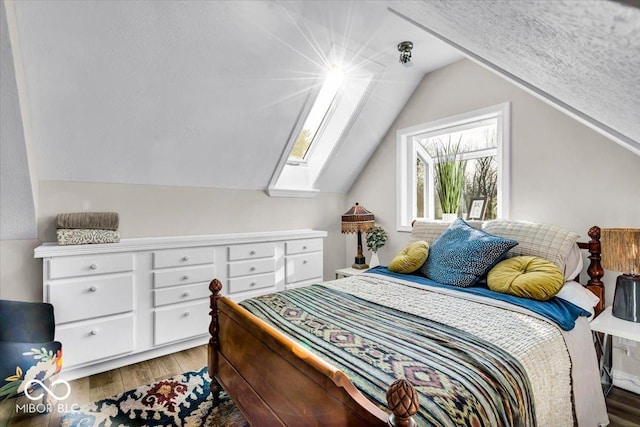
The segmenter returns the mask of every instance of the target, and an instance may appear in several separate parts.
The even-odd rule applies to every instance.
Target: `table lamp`
[[[629,321],[640,323],[640,229],[622,228],[603,228],[601,241],[602,245],[602,266],[610,270],[624,272],[617,277],[612,312],[613,316]]]
[[[364,257],[362,249],[362,233],[367,231],[374,226],[374,215],[356,202],[354,206],[349,211],[342,215],[342,233],[357,233],[357,254],[355,258],[355,263],[351,266],[356,269],[365,269],[369,268]]]

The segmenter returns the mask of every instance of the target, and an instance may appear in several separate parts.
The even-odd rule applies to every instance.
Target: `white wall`
[[[409,233],[395,232],[396,168],[396,130],[489,106],[510,101],[512,138],[511,153],[511,219],[551,223],[578,232],[587,240],[586,232],[591,226],[640,228],[640,157],[616,144],[492,73],[468,60],[464,60],[426,75],[347,195],[348,202],[357,201],[375,214],[377,222],[390,233],[389,243],[379,251],[381,262],[385,265],[406,243]],[[606,272],[605,280],[607,304],[612,302],[617,272]],[[346,263],[351,264],[355,249],[355,238],[346,241]],[[628,360],[624,370],[640,376],[640,363]]]

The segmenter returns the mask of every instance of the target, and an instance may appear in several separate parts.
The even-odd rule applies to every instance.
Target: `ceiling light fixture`
[[[399,43],[397,47],[400,54],[399,61],[402,65],[407,66],[411,66],[412,64],[411,60],[412,54],[411,52],[414,44],[410,41],[404,41]]]

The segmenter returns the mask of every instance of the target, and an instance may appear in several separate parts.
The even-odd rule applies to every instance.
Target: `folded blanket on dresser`
[[[112,243],[116,243],[120,241],[120,236],[119,231],[96,229],[58,229],[56,232],[58,245],[70,245],[91,244]]]
[[[59,229],[85,229],[108,230],[114,231],[118,229],[119,223],[119,214],[115,212],[82,212],[78,213],[66,213],[58,214],[56,228]]]

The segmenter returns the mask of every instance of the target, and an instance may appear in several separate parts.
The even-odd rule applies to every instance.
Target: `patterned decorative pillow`
[[[483,230],[488,233],[510,239],[518,241],[519,245],[508,252],[507,257],[523,256],[524,255],[541,257],[552,262],[556,265],[564,272],[567,258],[572,248],[579,236],[577,233],[571,232],[553,225],[510,220],[493,220],[485,223]]]
[[[388,269],[394,272],[406,274],[412,273],[418,270],[424,263],[428,256],[429,250],[429,244],[425,241],[416,241],[418,242],[411,243],[395,256],[389,264]]]
[[[541,301],[547,301],[558,293],[564,285],[564,275],[556,265],[549,261],[539,257],[529,256],[518,256],[501,261],[490,270],[487,276],[488,287],[493,291]]]
[[[419,219],[414,222],[409,240],[409,244],[418,241],[424,241],[431,244],[437,240],[449,227],[452,224],[448,222]],[[470,221],[466,223],[476,229],[482,229],[482,221]]]
[[[472,286],[510,249],[517,245],[516,241],[492,235],[472,227],[459,217],[430,247],[429,256],[421,269],[422,273],[429,278],[440,283],[462,287]]]

